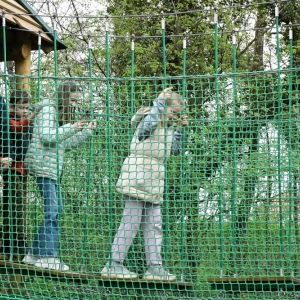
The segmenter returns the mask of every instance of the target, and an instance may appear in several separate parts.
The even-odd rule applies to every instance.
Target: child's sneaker
[[[52,257],[44,257],[46,258],[41,258],[37,260],[34,264],[36,267],[48,269],[52,269],[58,271],[69,271],[69,266],[64,263],[60,261],[60,259]]]
[[[27,255],[23,258],[22,262],[26,264],[34,265],[39,258],[30,254],[31,253],[27,253]]]
[[[143,279],[145,280],[164,281],[176,281],[176,276],[170,273],[163,268],[162,265],[156,265],[154,266],[150,266],[145,274],[144,273]]]
[[[106,279],[106,278],[111,279],[137,279],[138,277],[136,273],[132,272],[131,272],[121,264],[116,262],[111,262],[111,266],[109,268],[109,261],[102,270],[101,273],[102,277]]]

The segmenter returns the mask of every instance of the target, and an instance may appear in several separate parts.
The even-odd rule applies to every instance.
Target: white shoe
[[[35,262],[34,264],[35,266],[40,268],[51,269],[59,271],[69,271],[69,266],[60,261],[60,259],[52,257],[44,257],[46,258],[41,258],[36,261]]]
[[[137,279],[138,277],[136,273],[131,272],[121,264],[114,262],[112,262],[110,267],[109,268],[109,263],[107,263],[101,272],[102,277],[106,279]]]
[[[31,255],[29,252],[23,259],[22,262],[26,263],[27,264],[34,265],[39,258],[39,257]]]
[[[150,266],[148,270],[146,272],[143,277],[144,280],[165,281],[176,281],[176,276],[172,274],[167,271],[160,265],[156,265],[154,266]]]

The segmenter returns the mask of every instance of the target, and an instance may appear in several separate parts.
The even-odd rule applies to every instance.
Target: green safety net
[[[293,45],[291,41],[290,65],[282,69],[279,62],[276,71],[237,72],[236,51],[234,42],[232,48],[232,72],[218,75],[218,29],[215,23],[216,59],[215,73],[206,75],[186,75],[186,55],[185,42],[182,52],[182,74],[168,77],[166,68],[161,76],[137,77],[116,78],[107,71],[107,77],[97,78],[92,77],[93,61],[88,48],[89,74],[85,77],[67,78],[58,76],[57,58],[54,54],[54,76],[44,76],[40,70],[37,76],[21,76],[1,73],[1,93],[6,102],[17,100],[10,107],[26,110],[28,105],[28,116],[19,117],[7,110],[2,115],[2,128],[10,127],[10,135],[1,142],[7,144],[8,151],[28,149],[23,167],[30,167],[27,175],[15,160],[9,169],[2,160],[2,216],[0,276],[1,289],[0,298],[7,299],[243,299],[274,299],[275,295],[295,300],[300,281],[299,248],[299,70],[293,67]],[[181,127],[177,145],[181,151],[169,156],[174,133],[186,114],[189,125]],[[128,240],[120,239],[114,242],[121,221],[125,203],[127,209],[122,234],[128,234]],[[19,144],[20,133],[30,133],[29,145]],[[22,80],[28,84],[28,96],[17,88]],[[8,118],[19,121],[19,131],[15,132]],[[135,126],[131,127],[133,115],[141,108],[144,113],[138,115]],[[35,114],[31,125],[23,122],[31,113]],[[174,118],[172,134],[169,126],[167,118]],[[124,183],[121,193],[118,186],[120,175]],[[139,140],[136,135],[142,129],[145,136]],[[129,248],[123,260],[120,254],[125,251],[125,243]],[[105,57],[109,66],[109,52]],[[108,31],[106,38],[108,51]],[[179,94],[181,101],[175,99]]]

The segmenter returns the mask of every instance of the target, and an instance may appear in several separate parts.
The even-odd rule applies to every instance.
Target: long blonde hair
[[[72,105],[71,107],[70,94],[73,93],[79,92],[81,91],[81,87],[74,81],[64,81],[58,88],[58,94],[57,92],[58,100],[58,121],[60,126],[69,123],[73,120]]]

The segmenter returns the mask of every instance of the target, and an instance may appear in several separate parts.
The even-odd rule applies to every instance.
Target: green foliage
[[[282,66],[278,71],[276,47],[271,29],[274,25],[274,4],[262,5],[261,1],[218,1],[218,36],[213,19],[215,1],[197,1],[121,1],[108,0],[109,32],[105,32],[104,12],[99,12],[99,18],[73,19],[66,23],[60,22],[60,34],[69,49],[58,54],[59,79],[53,78],[53,59],[51,55],[42,58],[41,78],[32,77],[30,83],[34,103],[42,98],[54,95],[58,83],[67,77],[75,78],[83,87],[82,108],[92,111],[97,121],[97,135],[77,150],[66,155],[62,183],[65,212],[61,223],[61,255],[76,272],[82,267],[89,273],[98,274],[109,257],[113,237],[120,221],[123,204],[115,188],[123,160],[128,155],[131,136],[130,119],[138,107],[149,106],[165,86],[171,86],[186,98],[189,126],[184,131],[184,149],[180,157],[171,157],[167,163],[166,192],[165,203],[162,207],[165,239],[163,249],[165,264],[173,272],[194,283],[196,296],[200,299],[217,299],[219,293],[212,291],[207,282],[207,277],[218,277],[221,269],[226,276],[272,276],[280,274],[281,269],[299,275],[299,143],[299,71],[289,67],[289,42],[286,30],[280,42]],[[129,291],[106,290],[98,287],[96,282],[88,283],[94,292],[83,290],[81,294],[72,283],[66,286],[67,291],[44,279],[37,279],[27,284],[33,290],[47,290],[51,296],[84,299],[133,299]],[[43,214],[42,203],[34,183],[30,181],[29,191],[28,220],[29,240],[31,241]],[[142,236],[137,236],[124,264],[141,275],[145,271]],[[279,4],[280,12],[279,19],[287,24],[288,19],[298,20],[297,9],[299,5],[297,0]],[[292,57],[295,68],[299,59],[299,44],[298,27],[296,27]],[[182,41],[185,32],[187,39],[186,61],[183,60]],[[87,52],[88,33],[92,33],[93,51]],[[177,299],[177,293],[169,293],[157,299]],[[77,15],[85,15],[86,5],[77,7]],[[237,39],[235,57],[232,44],[233,30]],[[162,34],[161,17],[165,16],[166,30]],[[130,46],[132,37],[135,43],[134,61]],[[252,299],[267,299],[268,295],[254,295]],[[88,54],[92,54],[92,66],[88,65]],[[109,48],[105,48],[107,34],[109,38]],[[251,26],[263,30],[250,31]],[[166,53],[166,64],[161,63]],[[147,299],[143,295],[138,299]]]

